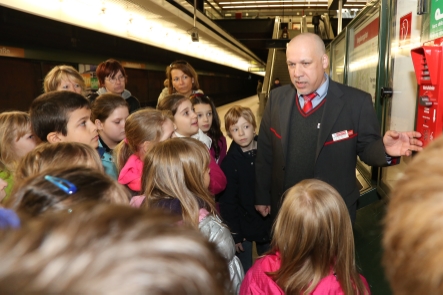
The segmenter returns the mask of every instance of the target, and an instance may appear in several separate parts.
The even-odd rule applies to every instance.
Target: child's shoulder
[[[256,260],[261,270],[265,272],[272,272],[276,271],[280,268],[281,262],[279,253],[274,253],[276,254],[268,254]]]

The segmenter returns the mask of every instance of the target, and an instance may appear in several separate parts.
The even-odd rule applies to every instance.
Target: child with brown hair
[[[20,182],[27,178],[40,173],[41,172],[48,169],[63,168],[74,166],[84,166],[104,172],[99,156],[96,150],[85,144],[73,142],[62,142],[54,144],[42,143],[24,157],[22,158],[17,167],[15,174],[15,182],[16,186],[20,186]]]
[[[97,129],[90,119],[91,113],[89,101],[83,96],[75,92],[63,91],[53,91],[41,95],[34,100],[31,105],[29,110],[33,130],[35,134],[41,141],[53,143],[60,142],[79,142],[87,144],[94,148],[98,148],[98,136]]]
[[[129,115],[129,108],[127,102],[120,96],[108,93],[100,95],[92,104],[91,111],[91,121],[96,125],[99,135],[98,149],[106,174],[117,180],[118,174],[113,157],[113,150],[125,137],[125,124],[126,120]]]
[[[256,124],[255,117],[251,109],[240,106],[234,106],[225,113],[225,126],[228,136],[233,139],[227,155],[221,164],[221,168],[226,176],[227,180],[227,185],[224,191],[219,197],[220,214],[230,229],[236,244],[236,254],[242,263],[245,272],[252,266],[253,260],[253,243],[255,243],[258,255],[262,255],[269,250],[270,234],[272,223],[270,216],[264,217],[255,209],[255,161],[257,150],[257,137],[255,132]]]
[[[143,168],[143,158],[152,146],[171,137],[174,130],[173,123],[171,119],[163,113],[155,109],[147,108],[135,112],[126,118],[125,129],[126,138],[115,147],[114,152],[114,158],[116,161],[117,170],[119,174],[118,178],[118,182],[124,185],[130,189],[134,195],[139,195],[141,190],[141,179]]]
[[[226,155],[227,150],[227,146],[226,139],[223,134],[220,128],[220,120],[214,103],[209,97],[199,93],[191,95],[191,102],[193,106],[193,109],[197,116],[198,120],[198,126],[206,135],[210,137],[212,141],[210,149],[211,156],[215,159],[218,165],[220,166],[223,160]]]
[[[90,201],[97,201],[116,204],[129,204],[130,194],[125,188],[109,177],[101,172],[94,169],[83,166],[73,166],[68,168],[47,169],[39,173],[24,180],[12,197],[11,208],[21,215],[28,217],[36,217],[50,212],[63,211],[67,213],[72,213],[72,205]]]
[[[209,171],[210,156],[204,144],[192,138],[174,138],[155,145],[145,158],[144,162],[142,190],[145,198],[141,206],[149,208],[160,208],[180,218],[184,224],[197,228],[212,242],[216,244],[218,252],[226,259],[230,273],[231,285],[230,290],[237,293],[244,275],[241,263],[235,255],[235,248],[233,240],[228,228],[222,222],[218,216],[215,207],[215,202],[208,189],[210,180]]]
[[[241,287],[240,294],[309,294],[313,295],[334,294],[370,294],[369,286],[363,276],[358,273],[355,264],[355,258],[354,241],[351,220],[346,206],[342,198],[334,188],[325,182],[314,179],[308,179],[300,182],[291,188],[285,193],[284,200],[273,227],[273,235],[271,243],[271,249],[268,254],[258,259],[246,275]]]
[[[0,294],[105,294],[110,295],[133,294],[168,295],[186,294],[201,295],[229,295],[225,288],[229,281],[229,275],[224,258],[216,252],[215,246],[193,228],[174,224],[177,220],[160,212],[140,210],[120,205],[88,203],[71,207],[72,212],[62,211],[25,223],[20,230],[0,231]]]
[[[197,115],[195,114],[191,100],[186,96],[179,94],[174,94],[165,97],[159,104],[157,108],[160,110],[168,112],[174,119],[174,127],[175,131],[173,136],[182,138],[185,137],[191,137],[198,140],[206,145],[208,150],[211,148],[212,141],[210,137],[205,134],[200,128],[199,130]],[[220,168],[217,164],[213,156],[210,156],[210,184],[209,189],[211,193],[215,195],[223,191],[226,186],[226,178]]]
[[[27,113],[18,111],[13,111],[11,112],[4,112],[0,114],[0,177],[7,182],[7,186],[5,189],[6,195],[2,202],[6,202],[11,193],[14,181],[14,173],[21,158],[36,147],[37,142],[31,127],[31,122],[30,117]]]

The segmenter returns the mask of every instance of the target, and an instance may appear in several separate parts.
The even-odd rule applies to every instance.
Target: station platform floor
[[[356,263],[360,272],[367,280],[371,289],[371,294],[380,295],[391,295],[392,293],[386,280],[384,275],[384,271],[381,265],[382,249],[381,245],[382,233],[382,223],[387,201],[382,199],[371,203],[362,208],[357,211],[356,221],[354,225],[354,237],[356,252]],[[259,110],[259,102],[257,94],[216,108],[221,121],[222,132],[226,135],[224,124],[224,116],[229,109],[235,105],[240,105],[251,108],[256,117],[258,127],[256,132],[258,133],[261,118],[258,114]],[[231,142],[230,138],[226,136],[228,149]]]

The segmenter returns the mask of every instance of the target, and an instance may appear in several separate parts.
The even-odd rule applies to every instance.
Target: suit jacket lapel
[[[286,160],[287,147],[289,135],[290,128],[289,124],[290,124],[291,113],[295,102],[296,93],[296,89],[293,87],[291,87],[287,94],[285,94],[280,101],[280,111],[279,109],[280,117],[280,122],[281,134],[282,138],[281,141],[284,155]],[[288,97],[291,99],[284,99],[283,97]]]
[[[327,94],[325,98],[326,99],[325,104],[324,111],[322,117],[320,126],[320,130],[317,143],[316,156],[316,160],[328,137],[332,133],[332,128],[334,124],[338,118],[344,105],[344,102],[342,98],[343,93],[337,86],[335,82],[329,79],[329,85]]]

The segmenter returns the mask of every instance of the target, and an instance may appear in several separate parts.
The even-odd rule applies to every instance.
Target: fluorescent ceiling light
[[[296,1],[290,0],[268,0],[266,1],[239,1],[223,2],[219,2],[219,4],[223,5],[227,4],[225,5],[245,4],[258,4],[277,3],[286,3],[303,2],[305,1],[300,0]]]
[[[245,51],[238,48],[218,35],[197,22],[201,42],[192,42],[191,37],[187,30],[191,28],[193,19],[163,0],[140,0],[141,5],[134,4],[135,1],[115,0],[46,0],[39,1],[33,0],[0,0],[1,5],[57,21],[86,28],[92,30],[127,39],[187,55],[247,72],[250,67],[254,65],[250,55]]]
[[[290,7],[304,7],[308,6],[317,7],[327,7],[327,2],[325,3],[319,3],[315,2],[315,3],[310,2],[310,3],[299,4],[285,5],[263,5],[245,6],[246,5],[240,6],[225,6],[221,8],[226,9],[233,8],[233,9],[237,8],[246,8],[250,9],[257,8],[271,8]]]

